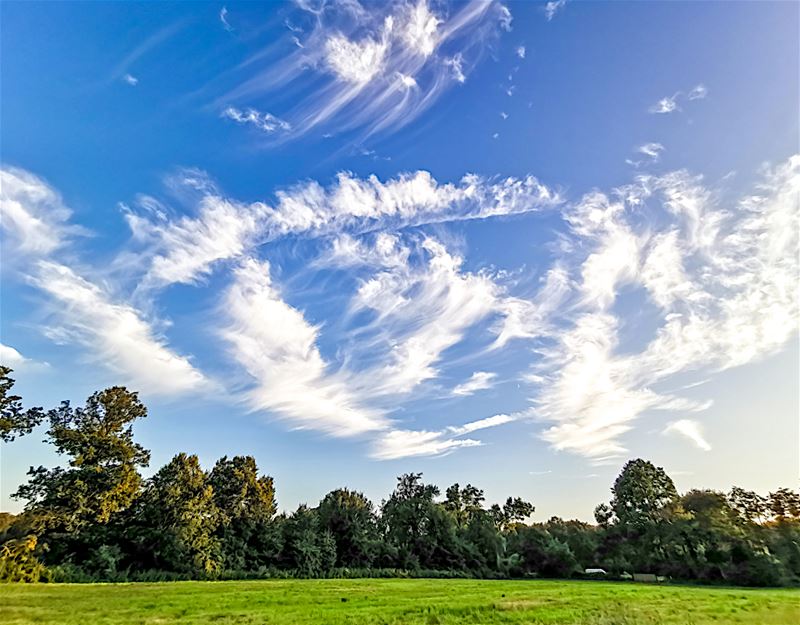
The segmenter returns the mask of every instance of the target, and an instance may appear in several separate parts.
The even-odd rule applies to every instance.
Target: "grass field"
[[[344,625],[494,623],[588,625],[676,624],[689,625],[744,623],[763,625],[795,625],[800,622],[800,591],[658,586],[595,582],[435,580],[270,580],[241,582],[191,582],[107,585],[0,585],[0,623],[9,624],[99,625],[104,624],[226,624],[230,623],[291,625],[316,624]]]

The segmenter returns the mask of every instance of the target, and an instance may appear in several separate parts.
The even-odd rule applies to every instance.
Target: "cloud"
[[[692,88],[687,95],[689,100],[704,99],[707,95],[708,91],[704,84],[699,84]]]
[[[219,13],[219,19],[224,29],[229,32],[234,31],[227,19],[228,11],[227,7],[223,6]]]
[[[306,321],[302,313],[284,302],[271,280],[269,263],[247,258],[234,273],[234,281],[226,293],[224,309],[229,323],[221,334],[229,344],[232,357],[247,371],[255,384],[245,392],[251,409],[271,411],[298,428],[311,428],[335,436],[349,436],[385,428],[387,423],[381,412],[367,407],[349,387],[346,373],[331,373],[317,346],[319,329]]]
[[[79,276],[70,268],[54,262],[42,260],[38,263],[35,271],[29,280],[51,298],[50,315],[58,323],[50,329],[50,334],[61,342],[76,343],[86,348],[89,359],[109,368],[119,376],[122,383],[151,394],[174,394],[200,390],[209,386],[209,381],[184,357],[173,352],[136,310],[127,304],[114,302],[111,296],[101,288]]]
[[[459,437],[476,431],[499,426],[514,421],[514,417],[507,415],[496,415],[478,421],[467,423],[462,426],[452,426],[440,431],[410,430],[392,429],[377,437],[372,446],[371,457],[380,460],[391,460],[409,457],[436,456],[446,455],[458,449],[481,446],[482,442],[478,440],[468,438],[464,439]]]
[[[526,48],[524,45],[520,45],[515,50],[516,54],[520,59],[524,59],[526,55]]]
[[[141,58],[159,46],[179,32],[187,24],[187,20],[179,20],[160,29],[148,37],[134,48],[113,68],[108,79],[109,83],[122,79],[131,84],[136,84],[128,81],[128,76],[133,77],[130,73],[131,66]]]
[[[289,123],[267,112],[260,112],[252,108],[242,111],[234,107],[228,107],[222,112],[222,116],[232,120],[240,124],[249,124],[268,134],[274,133],[278,131],[289,131],[291,127]]]
[[[478,391],[488,389],[492,387],[497,374],[490,372],[479,371],[473,373],[469,379],[453,388],[452,394],[458,396],[466,396],[471,395]]]
[[[206,387],[209,381],[184,358],[173,352],[137,310],[128,304],[116,301],[108,292],[79,275],[69,267],[55,260],[55,256],[64,252],[75,234],[84,234],[83,230],[69,223],[71,212],[64,204],[60,195],[43,180],[24,170],[4,167],[0,172],[2,187],[0,194],[0,210],[2,218],[4,256],[12,252],[15,259],[25,259],[25,263],[14,268],[48,297],[51,324],[45,333],[63,343],[76,343],[86,348],[89,358],[113,370],[124,382],[156,394],[181,393]]]
[[[390,460],[410,457],[429,456],[441,456],[461,448],[480,446],[482,442],[471,439],[448,438],[444,433],[435,431],[424,431],[402,430],[391,430],[377,439],[371,451],[371,457],[380,460]]]
[[[294,42],[285,58],[267,65],[268,51],[259,52],[235,70],[244,75],[240,84],[216,102],[250,104],[255,99],[293,94],[296,103],[280,114],[292,126],[279,140],[296,138],[317,128],[339,132],[358,131],[361,140],[376,133],[393,132],[413,121],[454,84],[464,82],[470,69],[478,60],[485,46],[510,19],[506,8],[494,1],[475,0],[454,6],[449,14],[426,0],[392,2],[368,11],[353,3],[333,3],[316,7],[299,2],[297,20],[314,24],[307,31],[286,33]]]
[[[271,206],[261,202],[246,204],[223,198],[213,185],[204,187],[194,215],[171,220],[148,211],[128,211],[126,217],[137,242],[145,246],[151,261],[143,282],[145,286],[163,286],[173,283],[194,283],[208,275],[216,262],[242,257],[255,246],[290,236],[316,237],[355,234],[430,224],[519,214],[558,206],[562,201],[558,193],[531,176],[521,179],[511,178],[495,181],[468,174],[457,184],[440,184],[427,172],[419,171],[382,182],[374,175],[362,180],[348,173],[340,173],[334,184],[324,187],[316,182],[306,182],[277,192],[275,201]]]
[[[568,0],[552,0],[547,2],[544,8],[545,15],[547,20],[550,21],[554,18],[556,14],[564,8]]]
[[[447,428],[448,431],[458,435],[465,435],[480,430],[503,425],[515,421],[516,417],[505,414],[499,414],[490,417],[467,423],[461,426],[452,426]]]
[[[26,358],[18,351],[13,347],[0,343],[0,364],[11,368],[16,369],[25,364],[32,362]]]
[[[696,421],[688,419],[682,419],[676,421],[670,422],[663,431],[664,434],[676,433],[685,437],[693,443],[700,449],[704,451],[711,451],[711,446],[705,439],[702,430],[701,425]]]
[[[542,349],[542,359],[533,367],[539,389],[528,416],[551,424],[541,435],[556,448],[578,453],[599,462],[610,461],[627,451],[621,440],[642,414],[651,410],[700,411],[711,405],[656,390],[660,384],[677,374],[692,371],[713,372],[756,361],[780,349],[797,332],[798,304],[798,234],[800,227],[795,201],[800,190],[800,156],[796,156],[766,172],[755,192],[722,209],[717,196],[686,172],[675,172],[659,177],[641,176],[633,186],[616,190],[616,200],[598,192],[589,194],[566,214],[578,241],[570,250],[589,248],[575,270],[580,276],[575,320],[566,319],[552,346]],[[637,288],[660,315],[659,327],[640,350],[620,349],[624,326],[617,310],[619,290]]]
[[[439,241],[430,238],[423,240],[422,249],[428,260],[422,267],[395,266],[387,268],[361,284],[351,305],[354,312],[371,311],[376,315],[373,323],[381,329],[376,342],[385,347],[391,346],[389,361],[376,369],[366,372],[364,386],[374,393],[391,394],[407,393],[424,381],[438,376],[439,372],[436,366],[445,350],[460,342],[468,329],[494,312],[497,306],[499,290],[490,277],[461,272],[462,259],[449,253]]]
[[[131,86],[136,86],[139,82],[138,78],[137,78],[132,75],[128,73],[126,73],[123,77],[124,82],[125,82]]]
[[[12,263],[16,257],[43,256],[48,255],[63,247],[71,236],[77,234],[86,234],[83,230],[69,223],[72,212],[65,206],[60,195],[42,179],[22,169],[11,167],[5,167],[0,170],[0,228],[3,234],[3,254],[5,262]]]
[[[677,103],[677,98],[679,94],[675,94],[675,95],[662,98],[655,104],[650,107],[649,112],[656,114],[668,114],[680,110],[680,109]]]
[[[662,144],[655,142],[651,142],[642,145],[637,148],[637,152],[644,155],[648,157],[654,161],[658,161],[660,157],[660,153],[664,150],[664,146]]]
[[[674,95],[662,98],[648,109],[650,113],[659,114],[667,114],[682,110],[678,104],[679,100],[685,99],[689,101],[703,99],[707,96],[708,90],[704,84],[698,84],[687,93],[680,91],[676,92]]]

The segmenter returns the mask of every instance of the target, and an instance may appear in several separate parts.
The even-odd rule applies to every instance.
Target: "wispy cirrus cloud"
[[[317,346],[318,328],[308,323],[302,313],[285,302],[271,279],[269,263],[248,259],[234,272],[234,279],[225,296],[225,314],[230,319],[222,334],[229,344],[232,357],[242,365],[256,384],[247,390],[248,401],[252,409],[269,410],[298,428],[311,428],[336,436],[350,436],[387,427],[387,421],[381,411],[371,408],[350,387],[346,373],[330,372],[330,365],[324,361]]]
[[[711,451],[711,446],[705,439],[701,426],[697,421],[688,419],[682,419],[668,423],[662,434],[669,434],[673,433],[678,434],[686,438],[703,451]]]
[[[555,16],[555,15],[563,9],[567,3],[567,0],[550,0],[545,4],[544,9],[545,16],[548,21],[551,21]]]
[[[551,424],[541,435],[555,447],[578,453],[601,463],[618,458],[625,450],[622,439],[642,414],[653,409],[686,412],[705,410],[709,403],[655,390],[659,384],[677,374],[694,370],[718,371],[756,361],[780,349],[797,332],[798,304],[798,231],[797,197],[800,190],[800,155],[768,171],[755,192],[722,209],[717,195],[704,187],[701,179],[680,171],[658,177],[640,176],[635,184],[618,190],[613,198],[595,191],[572,208],[567,218],[586,255],[575,269],[582,276],[577,286],[575,316],[565,324],[534,369],[538,389],[529,415]],[[622,321],[615,309],[621,287],[639,289],[660,312],[660,325],[641,351],[621,351]],[[660,213],[662,228],[652,229],[653,220],[641,219],[644,210]],[[697,430],[684,424],[673,428],[686,435]]]
[[[43,180],[24,170],[13,168],[1,169],[0,206],[4,255],[13,250],[14,260],[13,268],[45,296],[49,325],[44,329],[46,334],[58,342],[76,344],[85,348],[85,358],[98,362],[121,377],[124,382],[156,394],[175,394],[207,387],[209,382],[186,358],[173,352],[141,313],[129,304],[119,301],[104,288],[79,275],[71,268],[55,258],[65,252],[75,234],[85,234],[84,230],[69,223],[71,212],[64,204],[60,195]]]
[[[685,93],[683,91],[679,91],[672,95],[662,98],[648,109],[650,113],[657,114],[669,114],[674,112],[678,112],[682,110],[678,102],[683,99],[691,101],[703,99],[707,96],[708,90],[706,86],[701,83],[692,88],[689,92]]]
[[[494,384],[497,374],[492,372],[478,371],[473,373],[469,379],[453,388],[452,394],[458,396],[466,396],[471,395],[481,390],[485,390],[491,388]]]
[[[288,131],[292,128],[289,123],[267,112],[260,112],[252,108],[243,111],[233,107],[228,107],[222,112],[222,116],[231,120],[239,124],[251,125],[263,132],[270,134],[280,131]]]
[[[431,456],[440,456],[448,454],[458,449],[482,446],[482,442],[476,439],[460,437],[474,432],[507,424],[515,419],[505,414],[491,417],[438,431],[412,430],[393,429],[376,438],[372,447],[371,456],[376,459],[383,460],[390,460],[410,457]]]
[[[375,176],[363,179],[341,172],[334,183],[326,187],[316,182],[302,183],[277,192],[274,203],[242,203],[225,197],[212,185],[206,183],[196,201],[195,216],[186,215],[173,219],[152,210],[128,210],[126,216],[137,243],[145,246],[150,263],[143,281],[145,285],[164,286],[173,283],[194,283],[208,275],[219,261],[241,257],[254,246],[289,236],[314,237],[336,236],[343,233],[356,234],[430,224],[520,214],[554,207],[563,202],[558,192],[542,184],[534,177],[491,180],[472,175],[465,176],[457,183],[438,183],[427,171],[417,171],[382,182]]]
[[[464,82],[471,66],[477,61],[485,42],[495,36],[498,29],[510,24],[510,12],[498,2],[475,0],[459,5],[449,14],[427,0],[403,1],[388,3],[381,11],[366,11],[357,3],[334,3],[315,6],[298,2],[298,12],[291,21],[297,24],[288,36],[294,41],[291,52],[281,60],[258,71],[263,55],[257,54],[241,67],[250,77],[217,101],[225,107],[234,102],[245,102],[249,105],[272,93],[294,88],[301,80],[314,82],[313,94],[305,93],[299,105],[280,113],[292,126],[283,139],[302,135],[316,128],[335,128],[336,132],[356,130],[366,136],[403,127],[432,105],[452,84]]]

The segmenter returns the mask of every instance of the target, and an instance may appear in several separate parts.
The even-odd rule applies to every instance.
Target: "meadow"
[[[0,586],[0,621],[6,624],[117,625],[236,623],[279,625],[328,624],[332,625],[510,623],[569,625],[631,625],[635,624],[690,625],[745,623],[764,625],[794,625],[800,618],[800,591],[793,589],[776,590],[681,586],[655,586],[626,583],[558,581],[410,580],[286,580],[109,584],[17,584]]]

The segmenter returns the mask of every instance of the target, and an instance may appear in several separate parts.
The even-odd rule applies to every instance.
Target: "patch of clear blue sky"
[[[231,85],[230,69],[285,33],[286,7],[276,4],[226,3],[235,33],[222,29],[218,16],[222,3],[2,3],[2,162],[34,171],[60,190],[78,222],[97,234],[80,248],[85,263],[103,264],[129,237],[117,205],[142,193],[163,194],[162,177],[180,166],[198,167],[208,172],[232,198],[271,200],[276,189],[303,179],[329,180],[340,170],[386,178],[403,171],[428,170],[440,181],[456,181],[467,172],[505,176],[535,175],[574,199],[593,188],[608,189],[630,181],[634,172],[625,161],[641,143],[659,142],[666,146],[657,170],[684,168],[716,181],[731,171],[739,171],[731,186],[747,188],[762,161],[779,162],[798,149],[798,3],[572,2],[549,23],[537,3],[512,2],[513,32],[502,34],[462,86],[456,86],[404,131],[368,140],[364,145],[390,161],[363,156],[349,142],[353,136],[322,138],[324,129],[277,148],[265,149],[248,130],[222,120],[211,102]],[[555,453],[535,437],[537,426],[520,422],[485,434],[486,446],[438,458],[377,463],[366,459],[364,442],[331,440],[313,432],[300,432],[226,402],[150,401],[151,415],[136,431],[153,453],[153,468],[181,450],[199,453],[206,466],[224,454],[251,453],[276,479],[281,505],[314,502],[328,490],[344,483],[378,499],[392,488],[395,474],[420,469],[443,486],[455,480],[483,485],[492,500],[516,493],[537,501],[541,514],[589,517],[593,506],[604,498],[617,467],[591,469],[581,457]],[[49,406],[66,397],[76,402],[114,378],[81,360],[77,350],[51,345],[35,328],[35,294],[27,285],[4,278],[0,325],[3,341],[52,366],[18,378],[19,389],[27,400]],[[466,269],[525,267],[532,279],[548,266],[546,247],[559,223],[557,215],[533,215],[448,226],[447,231],[468,249]],[[211,372],[227,367],[202,318],[188,313],[211,306],[223,278],[211,278],[208,289],[174,286],[159,299],[160,310],[175,323],[167,332],[171,345]],[[530,358],[529,348],[518,348],[497,370],[510,372],[508,382],[466,401],[429,402],[425,397],[402,407],[429,425],[466,421],[526,406],[527,394],[512,379]],[[791,411],[797,408],[797,352],[796,347],[766,362],[718,377],[715,396],[726,397],[727,383],[754,397],[776,371],[782,384],[774,393],[781,433],[791,433]],[[626,441],[636,453],[648,453],[669,468],[693,473],[678,483],[727,487],[724,475],[741,466],[741,458],[726,451],[721,466],[710,467],[711,458],[643,430]],[[8,497],[29,464],[54,461],[35,435],[3,449],[1,508],[17,509]],[[650,115],[646,110],[659,99],[700,83],[710,90],[706,100],[685,103],[681,115]],[[306,310],[311,321],[325,321],[326,302],[287,293],[289,302]],[[737,436],[754,436],[746,398],[729,408],[738,416]],[[764,490],[795,478],[783,465],[750,485]],[[286,245],[283,271],[290,276],[309,256]],[[295,102],[283,98],[252,103],[279,116]],[[331,358],[336,349],[323,332],[321,350]],[[126,72],[139,79],[135,88],[121,80]],[[464,365],[458,379],[481,366]],[[526,46],[526,59],[515,56],[518,45]]]

